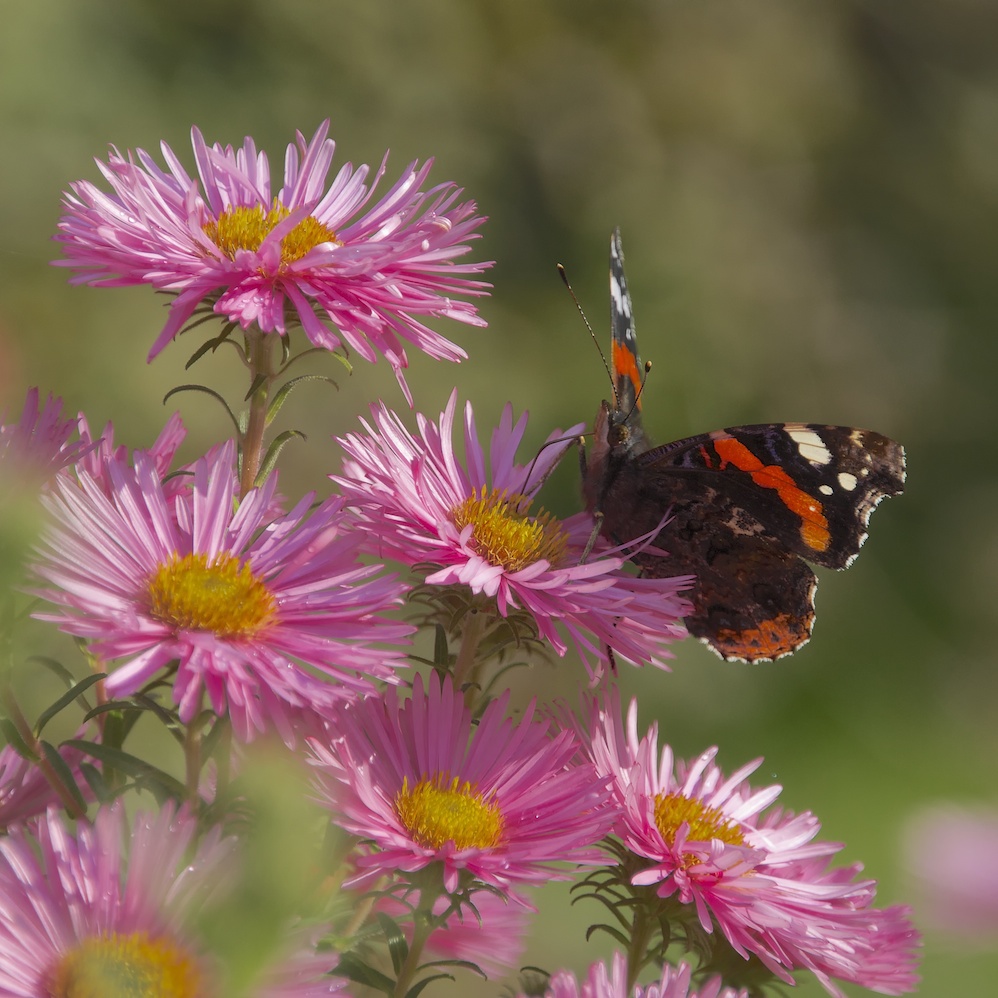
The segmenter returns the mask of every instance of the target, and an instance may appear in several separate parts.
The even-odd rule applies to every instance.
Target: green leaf
[[[70,687],[77,681],[70,671],[57,660],[46,656],[36,656],[32,655],[26,661],[39,664],[53,672],[67,687]]]
[[[293,389],[304,382],[315,381],[324,381],[338,389],[337,383],[327,376],[316,374],[309,374],[296,377],[283,384],[277,391],[269,405],[265,419],[265,425],[269,426],[274,420]]]
[[[439,668],[446,669],[450,660],[449,645],[446,630],[441,624],[437,623],[434,628],[435,632],[434,639],[434,665]]]
[[[440,966],[448,966],[465,969],[477,974],[487,980],[487,975],[477,964],[465,960],[453,959],[451,960],[441,960],[428,962],[421,965],[421,969],[425,969]]]
[[[258,487],[264,483],[272,471],[284,446],[293,438],[297,437],[304,441],[308,438],[299,430],[287,430],[278,435],[271,443],[264,457],[259,471],[254,482],[254,487]]]
[[[46,740],[40,744],[49,764],[56,773],[63,786],[69,791],[81,812],[85,812],[87,805],[77,784],[71,769],[55,747]]]
[[[97,673],[89,676],[79,682],[64,694],[40,715],[35,725],[35,735],[39,736],[49,720],[70,704],[82,696],[85,691],[106,677],[107,673]],[[85,700],[80,702],[86,708]]]
[[[174,387],[163,398],[163,405],[174,395],[186,391],[205,393],[220,403],[231,421],[238,431],[239,429],[239,423],[237,418],[221,394],[214,390],[206,386],[195,384],[185,384]]]
[[[395,982],[382,973],[367,965],[352,952],[348,952],[341,955],[338,963],[333,973],[338,976],[342,976],[357,983],[376,989],[389,996],[394,995],[395,987]]]
[[[180,723],[175,714],[166,708],[153,697],[141,692],[133,695],[132,699],[137,706],[146,711],[153,713],[169,731],[182,741],[183,735]]]
[[[97,801],[102,804],[108,801],[110,794],[110,789],[99,770],[90,763],[85,762],[81,762],[80,766],[80,770],[85,780],[92,791]]]
[[[437,974],[426,978],[416,983],[406,993],[406,998],[417,998],[428,985],[436,980],[445,979],[455,981],[454,975],[446,974]]]
[[[386,940],[396,976],[400,974],[409,953],[409,948],[403,932],[398,924],[386,914],[378,912],[376,917]]]
[[[210,351],[213,353],[228,339],[235,327],[235,324],[229,323],[224,327],[222,331],[218,336],[208,339],[199,347],[194,352],[185,364],[185,370],[189,370],[198,360]],[[210,317],[204,317],[192,325],[197,325],[202,323],[208,321]]]
[[[24,758],[32,761],[36,761],[36,755],[23,740],[15,725],[7,717],[0,717],[0,727],[7,744],[14,748],[15,751]]]
[[[622,948],[626,950],[630,942],[627,937],[613,926],[603,923],[597,923],[589,927],[585,936],[587,943],[597,931],[604,931],[618,942]]]
[[[170,796],[181,798],[185,796],[186,791],[184,786],[169,774],[134,756],[119,749],[103,744],[74,739],[62,743],[66,747],[73,747],[113,768],[129,775],[144,783],[148,782],[153,790],[158,785]]]
[[[296,364],[304,358],[314,354],[318,354],[329,355],[331,351],[325,348],[317,347],[310,347],[291,357],[284,362],[278,372],[278,376],[283,376],[292,365]]]
[[[247,402],[263,388],[268,384],[268,375],[261,373],[257,373],[254,378],[249,388],[243,397],[243,401]]]

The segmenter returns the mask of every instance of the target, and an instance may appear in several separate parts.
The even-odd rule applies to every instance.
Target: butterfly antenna
[[[580,438],[576,435],[555,438],[547,441],[539,447],[537,452],[531,462],[524,480],[524,495],[533,498],[530,494],[532,490],[535,492],[544,484],[546,477],[538,480],[535,485],[530,486],[530,481],[532,477],[536,466],[544,450],[551,446],[571,443]]]
[[[643,373],[640,385],[627,417],[628,420],[633,413],[640,407],[640,400],[645,388],[646,382],[652,368],[652,361],[645,361],[643,368]]]
[[[616,388],[610,368],[604,353],[589,321],[568,279],[566,270],[560,262],[557,266],[559,274],[569,293],[595,345],[603,363],[616,400]]]

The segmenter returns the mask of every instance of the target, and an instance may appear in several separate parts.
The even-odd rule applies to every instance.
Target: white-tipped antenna
[[[613,375],[604,353],[589,321],[569,281],[565,267],[558,262],[557,267],[559,274],[569,293],[599,353],[610,382],[616,404],[618,400]]]

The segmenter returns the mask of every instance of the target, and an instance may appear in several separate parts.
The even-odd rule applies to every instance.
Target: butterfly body
[[[882,499],[904,491],[904,451],[898,443],[876,432],[849,427],[799,423],[767,424],[731,427],[656,447],[651,445],[641,427],[641,370],[618,233],[611,239],[612,364],[616,399],[602,404],[596,420],[595,441],[586,464],[583,487],[587,507],[601,522],[601,533],[615,545],[649,534],[655,539],[632,557],[648,577],[694,575],[687,628],[724,658],[750,661],[774,659],[790,653],[807,641],[813,624],[816,577],[808,563],[839,569],[849,566],[864,541],[871,512]]]

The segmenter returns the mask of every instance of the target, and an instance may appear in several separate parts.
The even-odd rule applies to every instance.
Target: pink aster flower
[[[205,950],[193,926],[197,909],[226,881],[234,839],[221,840],[216,829],[194,846],[197,820],[166,806],[157,816],[141,812],[129,824],[119,803],[99,812],[92,827],[81,822],[73,835],[53,812],[39,823],[37,845],[19,828],[0,841],[0,994],[14,998],[101,994],[198,995],[219,993],[220,969]],[[342,986],[323,974],[336,959],[327,954],[318,967],[312,952],[304,951],[273,970],[273,978],[285,986],[264,988],[253,998],[311,998],[340,991]],[[129,988],[118,991],[111,982],[127,980]]]
[[[114,425],[109,421],[100,435],[95,438],[85,417],[81,415],[78,421],[80,437],[90,448],[76,464],[76,470],[85,472],[100,486],[107,496],[111,494],[112,485],[106,469],[113,463],[126,463],[130,460],[128,449],[125,445],[114,445]],[[170,416],[153,445],[145,451],[152,460],[158,475],[163,478],[170,472],[176,453],[186,437],[187,431],[178,412]],[[170,480],[169,489],[173,494],[187,485],[187,477],[179,475]]]
[[[906,865],[916,879],[926,902],[918,907],[934,925],[971,944],[992,942],[998,935],[998,811],[991,809],[971,809],[953,804],[936,804],[921,811],[909,819],[904,842]]]
[[[590,753],[598,771],[611,777],[621,816],[614,830],[630,852],[648,862],[631,880],[636,885],[655,885],[661,898],[676,895],[682,903],[694,905],[701,925],[710,933],[716,924],[736,951],[746,958],[753,953],[776,975],[793,984],[789,970],[803,968],[814,972],[830,995],[843,996],[830,978],[839,978],[887,994],[898,995],[913,990],[918,979],[914,969],[920,938],[903,906],[874,909],[875,881],[856,879],[862,866],[829,867],[829,862],[842,846],[814,840],[821,826],[810,811],[797,815],[776,808],[762,814],[779,795],[781,786],[753,789],[746,779],[763,761],[754,760],[727,778],[715,764],[716,748],[709,749],[689,763],[676,762],[668,745],[659,754],[657,725],[653,724],[643,739],[637,735],[637,702],[632,700],[624,732],[616,697],[610,694],[605,708],[592,707]]]
[[[138,815],[129,831],[122,808],[118,805],[98,813],[94,826],[80,825],[74,837],[52,813],[39,826],[37,850],[26,835],[16,830],[0,842],[0,993],[11,996],[64,995],[93,992],[94,975],[107,975],[117,967],[144,975],[152,994],[156,980],[182,980],[188,987],[175,993],[200,994],[206,971],[200,956],[183,935],[181,911],[196,902],[206,883],[206,872],[221,863],[227,851],[215,836],[206,839],[192,862],[186,854],[197,824],[189,817],[177,817],[169,806],[158,816]]]
[[[455,263],[483,221],[472,201],[460,202],[461,190],[448,182],[423,191],[431,164],[412,163],[376,204],[366,207],[385,171],[385,160],[368,186],[369,167],[344,165],[328,188],[326,182],[335,148],[325,120],[309,142],[300,132],[286,151],[283,184],[275,191],[267,158],[247,136],[241,149],[208,144],[195,127],[192,142],[200,183],[190,176],[168,145],[161,143],[165,172],[144,149],[122,156],[115,148],[99,167],[114,193],[109,194],[85,180],[71,185],[57,237],[67,257],[56,263],[79,271],[72,281],[102,286],[146,284],[175,295],[167,322],[149,353],[152,360],[177,334],[203,302],[240,327],[286,334],[290,311],[315,346],[332,350],[344,344],[370,362],[380,350],[401,380],[407,360],[400,338],[438,359],[459,360],[466,356],[458,347],[423,324],[416,316],[443,316],[473,325],[484,325],[471,304],[454,297],[485,294],[486,284],[462,276],[482,272],[490,263]]]
[[[602,961],[592,964],[585,979],[580,983],[570,971],[560,971],[552,976],[543,998],[748,998],[748,992],[723,986],[721,979],[715,976],[691,992],[691,968],[685,962],[676,967],[666,964],[658,981],[642,986],[637,984],[630,994],[627,989],[627,959],[619,952],[615,952],[610,969]],[[522,994],[517,998],[526,998]]]
[[[566,878],[562,863],[591,862],[601,856],[592,846],[602,838],[615,816],[606,806],[605,786],[590,764],[576,760],[579,745],[572,731],[549,732],[549,725],[534,720],[534,704],[529,705],[519,723],[505,717],[509,694],[489,703],[476,726],[462,696],[455,693],[450,679],[430,678],[427,691],[418,675],[410,699],[400,704],[396,689],[343,706],[330,730],[335,733],[331,745],[309,738],[320,798],[332,809],[336,823],[375,847],[354,857],[360,872],[354,882],[364,884],[388,872],[412,873],[435,863],[442,864],[444,889],[451,894],[458,888],[462,872],[507,892],[512,885]]]
[[[686,635],[681,620],[689,605],[678,595],[686,579],[638,579],[624,571],[626,553],[599,545],[585,564],[579,562],[592,532],[592,519],[585,513],[560,522],[546,513],[530,514],[532,497],[583,426],[554,432],[536,457],[527,465],[516,464],[515,455],[526,428],[525,413],[515,424],[508,404],[492,437],[487,473],[485,452],[480,444],[470,403],[464,408],[464,460],[456,455],[453,438],[457,398],[455,390],[436,424],[419,414],[417,439],[385,405],[372,406],[373,425],[363,423],[366,432],[337,439],[346,453],[342,476],[332,476],[372,539],[376,553],[410,565],[425,563],[438,566],[426,579],[427,584],[467,586],[472,592],[492,598],[500,616],[523,610],[532,616],[542,637],[562,656],[571,642],[591,669],[590,658],[605,662],[607,646],[632,662],[661,666],[668,640]]]
[[[234,444],[196,462],[189,490],[169,500],[150,454],[136,453],[133,466],[113,461],[107,465],[111,496],[82,470],[78,481],[60,480],[45,501],[53,519],[35,570],[46,584],[34,592],[58,607],[36,615],[89,642],[89,650],[110,672],[105,685],[110,696],[126,696],[174,668],[173,694],[185,723],[198,714],[205,698],[217,715],[229,714],[238,737],[246,741],[272,724],[289,745],[294,743],[293,721],[302,708],[319,708],[371,687],[370,679],[391,679],[401,656],[379,645],[402,640],[412,628],[380,617],[382,612],[399,602],[401,587],[393,578],[375,576],[381,566],[362,566],[357,559],[359,539],[342,526],[342,499],[329,499],[310,511],[314,496],[306,495],[291,511],[274,519],[269,516],[275,481],[250,492],[233,512],[237,486],[233,476]]]
[[[174,413],[168,420],[152,445],[134,453],[144,453],[152,462],[162,482],[163,491],[172,506],[178,496],[190,491],[195,465],[191,464],[178,468],[173,467],[177,452],[188,434],[179,413]],[[135,462],[126,445],[114,445],[114,425],[109,421],[95,442],[85,417],[80,415],[79,430],[82,442],[92,447],[71,469],[74,473],[85,472],[109,498],[114,490],[107,470],[111,465]],[[221,473],[223,466],[222,450],[225,444],[216,444],[203,457],[213,468],[216,475]],[[265,517],[276,519],[284,512],[284,499],[279,493],[274,491]],[[234,458],[228,471],[234,482],[238,482],[238,465]]]
[[[8,422],[6,411],[0,418],[0,475],[4,482],[4,491],[11,480],[19,479],[26,485],[33,482],[41,484],[61,469],[79,458],[92,442],[80,440],[71,441],[77,423],[76,419],[63,415],[62,400],[49,395],[41,407],[39,390],[33,386],[28,392],[20,419],[16,422]]]

